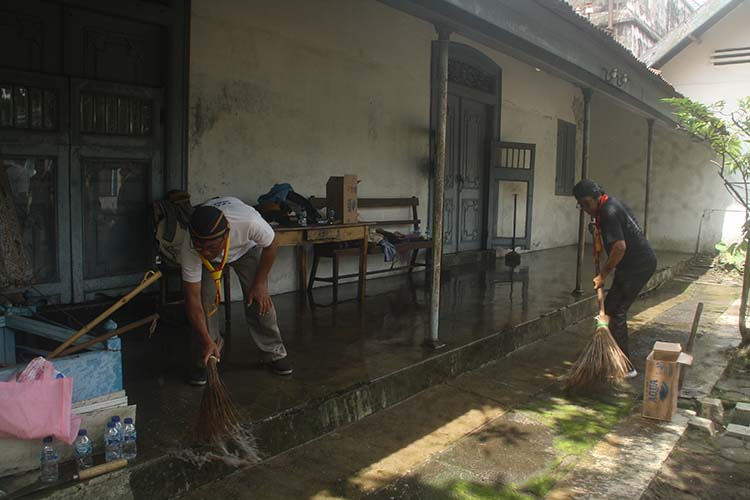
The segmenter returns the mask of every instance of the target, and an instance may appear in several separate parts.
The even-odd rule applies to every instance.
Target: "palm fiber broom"
[[[582,391],[590,391],[611,384],[621,383],[632,368],[632,364],[622,351],[613,337],[608,327],[609,319],[605,312],[603,288],[597,288],[597,294],[599,313],[596,319],[596,329],[591,341],[575,362],[564,379],[564,386],[565,390]],[[603,247],[600,232],[597,227],[594,234],[594,259],[596,275],[600,274],[600,254]]]
[[[207,384],[204,390],[196,423],[195,434],[199,441],[209,444],[220,442],[229,437],[238,429],[239,423],[234,406],[224,385],[219,376],[217,367],[218,359],[212,355],[207,362]]]

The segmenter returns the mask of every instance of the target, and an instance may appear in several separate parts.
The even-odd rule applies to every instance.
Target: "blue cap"
[[[128,417],[124,419],[124,423],[127,424],[131,424],[133,423],[133,419],[129,417]]]
[[[85,429],[81,429],[78,431],[78,435],[81,436],[87,436],[87,430]]]
[[[112,418],[112,422],[116,422],[114,423],[120,422],[120,416],[113,416]]]
[[[111,421],[107,423],[107,427],[109,428],[113,428],[115,427],[115,423],[112,421]]]
[[[44,444],[45,443],[51,443],[53,440],[53,436],[48,436],[43,439]]]

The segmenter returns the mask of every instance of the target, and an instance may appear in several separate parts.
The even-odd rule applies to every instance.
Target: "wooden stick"
[[[691,355],[694,347],[694,343],[698,328],[704,305],[702,302],[698,302],[689,337],[685,347],[684,352]],[[681,367],[680,375],[678,385],[678,389],[681,389],[683,385],[686,371],[688,367],[687,365]]]
[[[109,338],[123,334],[135,329],[143,325],[150,323],[159,319],[160,315],[156,313],[119,328],[81,344],[68,348],[59,355],[61,357],[70,355],[85,349],[95,344],[108,340]]]
[[[162,275],[160,271],[148,271],[143,280],[136,288],[120,299],[106,310],[78,331],[54,350],[48,359],[52,359],[58,356],[80,337],[86,334],[105,319],[130,301],[134,297],[146,288],[158,280]]]
[[[685,350],[685,353],[692,354],[694,343],[698,328],[704,305],[702,302],[698,302],[691,330]]]
[[[82,481],[107,473],[126,467],[128,465],[128,461],[124,459],[121,459],[96,466],[81,471],[73,478]]]

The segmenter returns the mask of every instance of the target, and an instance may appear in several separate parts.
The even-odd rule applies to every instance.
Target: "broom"
[[[596,328],[592,340],[573,365],[564,380],[564,389],[569,390],[588,391],[610,384],[616,384],[621,382],[625,379],[625,375],[632,369],[632,365],[617,344],[608,327],[609,319],[605,312],[603,288],[597,288],[597,294],[599,313],[596,319]],[[601,238],[598,228],[594,235],[594,258],[596,275],[600,274],[600,255],[602,248]]]
[[[207,384],[203,393],[195,429],[195,434],[199,441],[209,444],[213,444],[219,442],[233,434],[239,428],[239,423],[234,406],[231,401],[227,390],[219,376],[217,367],[218,359],[210,355],[207,365]]]

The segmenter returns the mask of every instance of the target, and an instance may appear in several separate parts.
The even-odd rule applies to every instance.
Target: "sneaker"
[[[272,370],[274,374],[282,376],[288,376],[292,374],[293,370],[287,358],[288,357],[284,357],[273,361],[270,364]]]
[[[202,367],[198,367],[191,370],[189,380],[189,384],[195,386],[202,386],[206,385],[207,381],[207,373],[206,368]]]
[[[635,378],[638,374],[638,373],[635,369],[631,369],[625,376],[626,380],[627,379]]]

